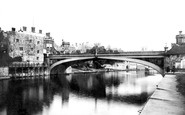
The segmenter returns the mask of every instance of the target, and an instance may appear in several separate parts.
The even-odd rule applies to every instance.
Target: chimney
[[[45,36],[50,37],[50,33],[49,32],[45,34],[47,35]]]
[[[27,31],[27,27],[23,26],[23,31]]]
[[[165,44],[164,50],[166,53],[168,49],[167,44]]]
[[[20,30],[17,32],[23,32],[23,31],[20,27]]]
[[[12,27],[12,31],[15,32],[16,30],[17,29]]]
[[[34,33],[35,33],[35,27],[31,27],[31,32]]]
[[[42,30],[39,30],[39,33],[42,34]]]
[[[179,31],[179,35],[183,34],[182,33],[182,31]]]

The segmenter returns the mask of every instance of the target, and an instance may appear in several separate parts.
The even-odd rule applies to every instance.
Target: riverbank
[[[84,70],[73,68],[72,69],[72,73],[68,73],[68,74],[72,74],[85,73],[92,73],[101,72],[105,72],[107,70],[101,69],[94,69]]]
[[[4,80],[9,79],[11,78],[9,76],[3,77],[1,75],[0,80]]]
[[[177,73],[178,74],[167,74],[162,80],[157,87],[157,88],[155,91],[148,100],[148,101],[143,108],[140,115],[185,115],[185,74],[181,74]]]
[[[87,73],[91,73],[104,72],[109,72],[122,71],[145,71],[147,75],[148,74],[155,74],[158,72],[154,71],[148,71],[137,69],[129,69],[121,70],[115,69],[109,70],[102,68],[102,69],[88,68],[88,70],[79,69],[75,68],[72,68],[72,71],[66,74],[74,74]]]

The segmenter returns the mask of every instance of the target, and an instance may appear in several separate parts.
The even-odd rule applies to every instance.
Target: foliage
[[[98,45],[96,44],[90,49],[86,50],[86,54],[95,54],[97,52],[99,54],[119,54],[119,51],[118,50],[114,50],[109,48],[110,49],[106,49],[103,45],[102,47],[99,43]]]
[[[8,38],[7,38],[3,35],[3,31],[1,31],[0,34],[0,68],[2,66],[6,66],[10,64],[15,61],[20,61],[18,62],[22,61],[22,58],[21,57],[17,57],[13,58],[9,56],[8,52],[8,48],[9,44]]]
[[[179,74],[176,76],[177,80],[177,86],[176,86],[178,91],[184,96],[185,96],[185,74]]]

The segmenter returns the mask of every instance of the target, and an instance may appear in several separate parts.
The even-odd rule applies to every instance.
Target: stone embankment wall
[[[0,67],[0,77],[8,77],[9,70],[8,67]]]

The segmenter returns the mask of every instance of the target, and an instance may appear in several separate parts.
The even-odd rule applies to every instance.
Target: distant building
[[[74,49],[75,51],[74,47],[70,46],[70,42],[65,42],[62,38],[62,43],[60,48],[60,52],[64,54],[69,54],[73,52]]]
[[[76,46],[76,50],[78,50],[82,53],[85,53],[87,50],[92,48],[93,47],[90,43],[89,45],[89,42],[85,42],[87,43],[83,43],[77,44],[76,42],[75,48]]]
[[[165,58],[165,67],[169,67],[171,70],[174,65],[175,67],[176,68],[184,68],[185,70],[185,45],[183,45],[173,44],[172,48],[168,51],[167,51],[166,55],[168,56]]]
[[[65,42],[62,38],[62,45],[60,46],[67,48],[70,46],[70,42]]]
[[[115,62],[115,63],[111,65],[112,64],[105,64],[102,66],[106,69],[121,70],[129,70],[127,69],[134,70],[138,69],[142,70],[143,69],[144,71],[145,67],[144,65],[143,67],[143,65],[130,62],[124,61],[126,62]]]
[[[166,52],[165,64],[165,68],[169,67],[171,70],[173,67],[173,66],[178,69],[178,68],[181,69],[185,69],[185,34],[182,34],[182,30],[181,32],[180,30],[178,35],[176,35],[176,43],[174,43],[172,44],[172,48]]]
[[[176,44],[181,45],[185,45],[185,34],[182,34],[182,31],[179,31],[179,35],[176,35]]]
[[[23,57],[22,58],[23,63],[24,62],[39,63],[43,63],[44,59],[43,53],[44,45],[44,38],[45,36],[43,35],[41,29],[38,34],[37,32],[36,34],[35,27],[33,27],[31,28],[31,32],[28,32],[26,27],[23,27],[23,30],[19,30],[18,33],[15,28],[12,28],[12,31],[7,32],[7,36],[9,40],[10,43],[9,48],[9,55],[13,58],[19,56]]]

